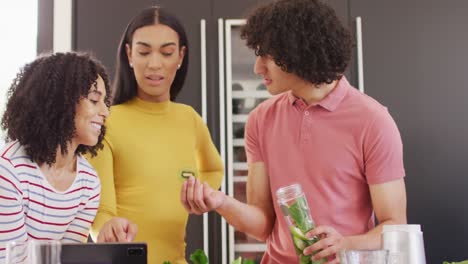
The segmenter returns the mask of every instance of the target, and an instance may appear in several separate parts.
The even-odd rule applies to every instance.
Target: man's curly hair
[[[40,164],[46,163],[50,165],[55,163],[58,147],[60,147],[62,154],[67,153],[67,145],[76,134],[75,121],[76,108],[80,100],[87,97],[91,87],[96,84],[98,75],[103,79],[106,91],[105,103],[110,106],[110,92],[108,75],[103,65],[88,54],[69,52],[40,56],[31,63],[24,66],[17,75],[8,92],[8,100],[5,112],[2,119],[2,129],[7,132],[7,140],[18,140],[32,160]],[[97,144],[93,146],[79,145],[75,154],[91,153],[94,157],[98,149],[103,147],[102,141],[105,133],[105,127],[103,126]]]
[[[307,81],[316,85],[326,83],[328,84],[340,78],[345,71],[351,57],[352,43],[349,31],[343,26],[332,8],[317,0],[281,0],[258,8],[249,16],[246,24],[242,29],[241,38],[246,40],[247,46],[255,51],[257,56],[271,56],[275,62],[283,71],[292,73]]]

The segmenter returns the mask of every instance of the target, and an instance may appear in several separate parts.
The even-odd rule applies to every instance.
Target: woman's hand
[[[101,229],[97,238],[97,242],[132,242],[136,235],[138,230],[137,225],[133,223],[127,219],[118,217],[113,217],[112,219],[105,223]]]
[[[337,231],[333,227],[327,226],[318,226],[305,235],[310,238],[317,236],[321,239],[312,245],[304,249],[304,255],[310,255],[316,252],[316,254],[311,258],[314,260],[318,260],[323,258],[327,258],[329,264],[340,264],[339,255],[340,251],[346,248],[346,239]]]
[[[207,183],[203,183],[198,179],[192,176],[190,176],[183,184],[181,191],[181,201],[183,205],[189,213],[200,215],[206,212],[217,209],[219,207],[224,203],[226,196],[225,194],[219,191],[212,189]]]

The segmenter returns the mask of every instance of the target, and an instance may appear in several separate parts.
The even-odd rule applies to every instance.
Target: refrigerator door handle
[[[233,99],[232,91],[233,79],[233,55],[232,53],[233,49],[232,36],[233,28],[241,26],[246,23],[246,19],[227,19],[224,26],[225,42],[225,85],[226,117],[227,122],[226,127],[227,135],[226,139],[227,169],[227,194],[232,197],[234,197],[234,166],[233,123],[235,120],[234,118],[232,98]],[[235,230],[233,226],[229,225],[228,228],[228,246],[229,250],[228,254],[229,256],[228,260],[230,264],[234,260],[236,251]]]
[[[360,90],[363,94],[365,92],[364,87],[364,82],[363,61],[363,54],[362,33],[362,20],[360,16],[356,17],[356,36],[357,56],[357,68],[358,86],[359,92]]]
[[[200,25],[201,52],[201,111],[201,115],[203,120],[206,125],[207,123],[207,82],[206,59],[206,20],[201,18]],[[209,234],[208,219],[208,215],[206,212],[203,216],[203,244],[204,252],[209,256]]]
[[[225,117],[226,111],[225,104],[226,100],[225,95],[225,87],[224,48],[224,20],[220,18],[218,21],[218,47],[219,79],[219,112],[220,123],[219,127],[220,131],[220,151],[221,157],[224,162],[226,161],[226,137],[225,124],[226,126]],[[227,260],[226,257],[228,256],[227,245],[227,236],[226,229],[227,225],[226,221],[223,216],[221,219],[221,238],[222,242],[221,246],[222,254],[222,264],[227,264]],[[226,177],[225,176],[220,190],[224,193],[226,193]],[[227,169],[225,165],[225,172],[224,177],[226,174]]]
[[[225,21],[225,64],[226,92],[226,96],[227,136],[227,166],[228,170],[226,175],[227,177],[227,194],[232,197],[234,197],[233,192],[234,192],[233,183],[233,152],[232,148],[233,144],[233,134],[232,99],[232,43],[231,32],[233,20],[229,19]],[[228,227],[228,237],[229,249],[228,256],[229,254],[228,262],[230,263],[234,260],[235,254],[234,250],[235,242],[234,229],[230,224]]]
[[[207,124],[207,81],[206,56],[206,21],[205,19],[201,19],[200,23],[201,55],[201,113],[204,123]]]

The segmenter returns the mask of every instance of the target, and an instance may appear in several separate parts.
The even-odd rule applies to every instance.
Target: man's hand
[[[323,258],[327,258],[329,264],[337,264],[341,263],[338,256],[340,251],[346,248],[346,242],[345,238],[337,231],[333,228],[329,226],[318,226],[305,235],[310,238],[317,236],[321,239],[312,245],[304,249],[304,255],[310,255],[315,252],[317,253],[312,257],[315,261]]]
[[[127,219],[118,217],[114,217],[104,224],[98,235],[97,242],[129,242],[133,241],[136,235],[138,230],[137,225],[133,223]]]
[[[225,194],[219,191],[212,189],[206,182],[201,184],[200,180],[192,176],[190,176],[184,183],[181,190],[181,201],[183,205],[189,213],[200,215],[206,212],[214,210],[220,207],[224,202],[226,198]]]

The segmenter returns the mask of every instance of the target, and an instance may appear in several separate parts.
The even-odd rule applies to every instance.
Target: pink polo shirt
[[[402,144],[398,128],[386,108],[370,97],[361,93],[350,85],[344,76],[332,91],[318,105],[308,106],[301,100],[293,96],[290,91],[274,97],[259,105],[249,116],[245,132],[247,158],[249,163],[264,162],[268,172],[276,219],[273,231],[267,241],[267,248],[262,263],[297,263],[297,258],[287,225],[276,203],[276,189],[295,183],[300,183],[305,192],[313,218],[317,225],[329,225],[345,236],[365,233],[374,226],[372,205],[368,185],[382,183],[402,178],[405,174],[403,165]]]

